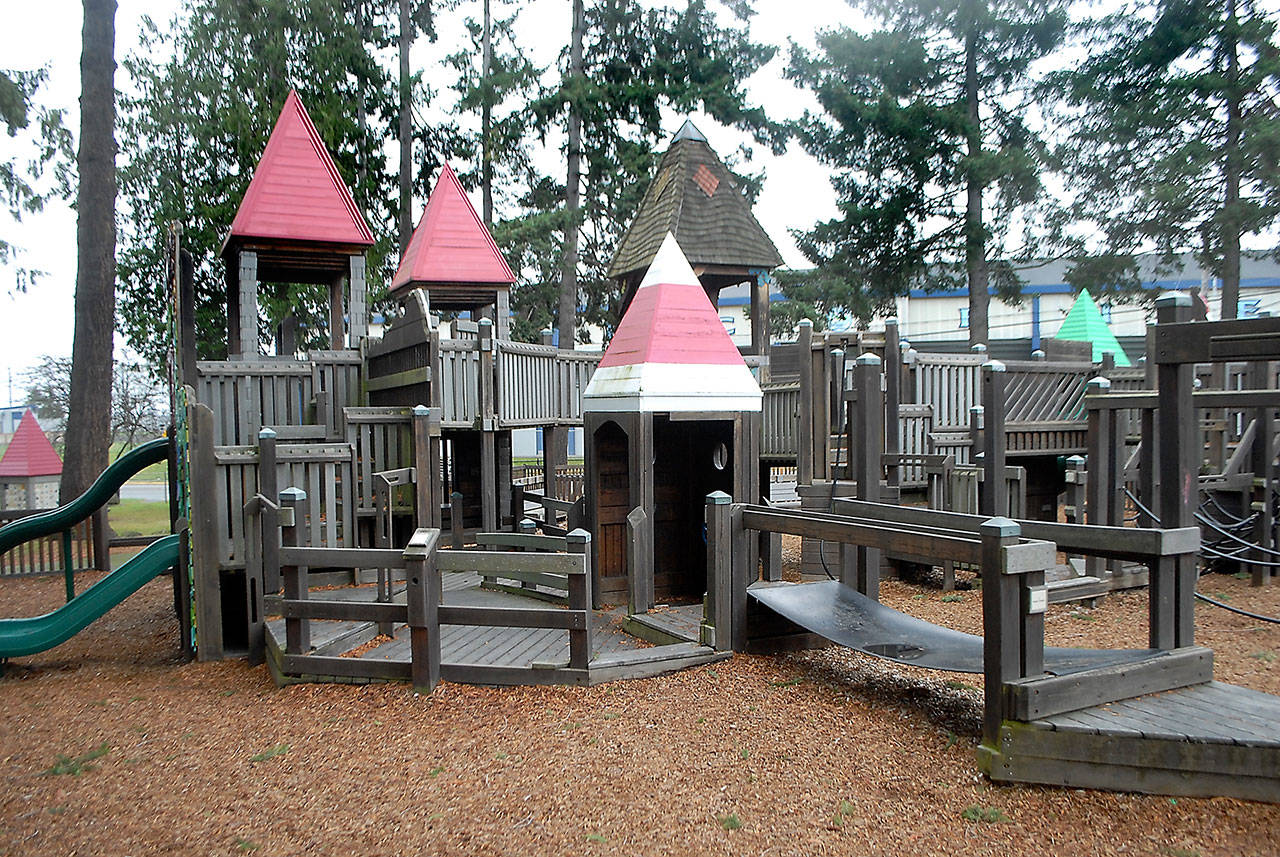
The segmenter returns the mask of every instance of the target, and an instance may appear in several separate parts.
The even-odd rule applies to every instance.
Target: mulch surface
[[[2,788],[0,795],[0,855],[87,855],[731,854],[760,855],[1257,855],[1280,854],[1280,807],[1227,799],[1192,799],[990,784],[977,772],[974,754],[981,710],[980,677],[935,673],[888,664],[835,648],[779,657],[746,656],[660,678],[584,688],[485,688],[443,683],[431,697],[416,696],[402,685],[274,687],[265,669],[240,662],[186,663],[179,656],[168,580],[158,580],[61,648],[11,663],[0,685]],[[1216,650],[1218,678],[1280,694],[1280,629],[1201,605],[1196,608],[1199,640]],[[1054,607],[1045,621],[1048,642],[1067,645],[1143,645],[1146,593],[1109,596],[1095,609]],[[886,580],[883,600],[924,618],[974,632],[981,626],[977,591],[944,602],[939,591]],[[35,615],[60,603],[61,579],[3,580],[3,616]],[[1280,614],[1280,585],[1258,590],[1226,575],[1202,579],[1202,590],[1259,613]],[[1000,820],[986,823],[962,817],[973,806]]]

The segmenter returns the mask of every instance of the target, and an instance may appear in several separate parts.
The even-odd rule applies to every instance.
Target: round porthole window
[[[718,470],[724,470],[727,466],[729,462],[729,452],[725,444],[722,442],[717,444],[713,452],[712,459],[713,466]]]

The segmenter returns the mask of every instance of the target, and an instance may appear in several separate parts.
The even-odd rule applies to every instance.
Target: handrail
[[[84,493],[67,504],[40,514],[14,521],[0,528],[0,553],[6,552],[26,541],[64,531],[86,519],[107,503],[127,480],[146,467],[167,459],[170,442],[169,438],[159,438],[138,446],[107,467]]]

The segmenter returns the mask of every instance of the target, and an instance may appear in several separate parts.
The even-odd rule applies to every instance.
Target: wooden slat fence
[[[353,457],[355,516],[371,516],[376,514],[377,507],[374,474],[380,471],[396,470],[415,466],[414,456],[412,412],[410,408],[386,407],[348,407],[343,410],[346,441],[351,445]]]
[[[792,459],[796,457],[799,428],[800,395],[799,382],[762,385],[763,398],[762,431],[760,454],[762,459]]]
[[[1092,363],[1051,363],[1040,361],[1007,361],[1006,366],[1006,422],[1039,422],[1065,420],[1084,421],[1083,398],[1087,381],[1097,373]]]
[[[933,406],[933,425],[936,430],[968,427],[970,408],[981,404],[978,389],[979,366],[987,359],[986,355],[968,354],[917,354],[911,366],[914,388],[917,392],[917,402]]]
[[[439,378],[441,395],[440,400],[443,409],[442,424],[445,428],[470,428],[480,415],[479,398],[479,357],[474,340],[441,340],[440,345],[440,367]]]
[[[14,577],[66,572],[66,566],[63,554],[62,533],[56,533],[23,543],[0,555],[0,577]],[[71,554],[72,571],[82,571],[94,568],[91,518],[72,526]],[[46,509],[33,510],[0,510],[0,527],[13,521],[50,511]]]
[[[197,362],[196,400],[210,408],[214,415],[214,444],[222,447],[256,443],[257,435],[263,425],[299,425],[308,423],[314,399],[314,377],[312,364],[307,361],[263,359],[259,360],[203,361]]]
[[[582,420],[582,395],[600,358],[597,352],[568,351],[548,346],[495,339],[496,407],[500,425],[511,428],[552,424],[580,424]]]

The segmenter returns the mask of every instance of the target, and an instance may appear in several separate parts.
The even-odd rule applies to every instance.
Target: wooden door
[[[624,603],[628,596],[627,559],[627,516],[632,508],[629,495],[628,441],[624,432],[614,423],[606,423],[597,430],[594,441],[595,462],[595,483],[592,487],[596,501],[596,540],[599,598],[605,603]]]

